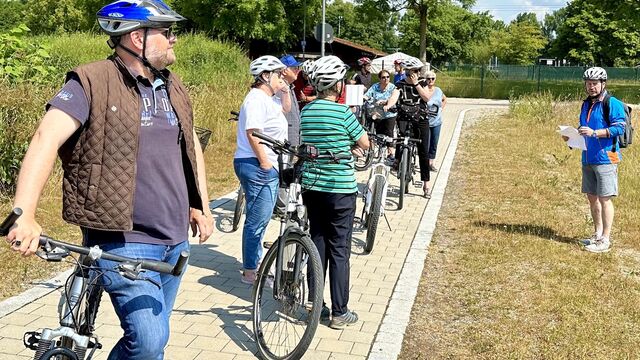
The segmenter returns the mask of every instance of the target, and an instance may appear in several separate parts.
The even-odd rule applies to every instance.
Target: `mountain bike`
[[[400,181],[398,203],[398,210],[402,210],[403,206],[404,194],[409,192],[409,185],[414,182],[413,176],[416,171],[417,145],[415,144],[422,143],[420,139],[411,138],[411,134],[414,134],[414,127],[417,127],[417,122],[413,121],[407,121],[406,136],[399,137],[398,141],[400,145],[399,149],[401,156],[398,168],[397,175]],[[406,121],[402,120],[398,119],[398,121]]]
[[[255,131],[252,135],[261,139],[261,143],[272,149],[278,156],[280,186],[288,189],[285,203],[287,206],[286,213],[281,217],[280,234],[276,241],[272,244],[258,269],[253,291],[253,329],[260,357],[264,359],[300,359],[309,347],[318,325],[323,304],[324,273],[319,253],[308,232],[307,214],[306,209],[301,200],[301,186],[303,166],[311,165],[318,160],[338,162],[342,159],[352,159],[350,154],[335,155],[331,153],[319,154],[315,147],[307,145],[293,146],[286,142],[281,142]],[[285,169],[285,159],[289,159],[290,155],[295,155],[295,163]]]
[[[101,298],[104,290],[100,281],[103,274],[107,272],[116,272],[130,280],[147,281],[159,287],[162,286],[144,275],[145,270],[180,276],[184,271],[189,255],[188,251],[182,252],[175,266],[165,262],[129,258],[103,251],[98,246],[86,247],[63,242],[41,235],[38,256],[47,261],[58,262],[70,256],[76,264],[73,272],[66,281],[61,297],[59,311],[60,326],[55,329],[45,328],[40,332],[32,331],[24,334],[23,341],[25,347],[35,351],[34,360],[91,360],[96,350],[103,348],[95,332],[95,323]],[[0,236],[6,236],[13,225],[22,213],[21,208],[15,208],[0,226]],[[120,264],[114,268],[100,268],[95,264],[98,259],[112,260]],[[78,259],[74,258],[71,253],[81,254]],[[15,241],[13,245],[20,246],[20,241]]]
[[[376,143],[377,154],[375,156],[376,162],[371,165],[371,169],[365,190],[363,194],[364,205],[361,218],[363,225],[367,227],[366,242],[364,248],[364,253],[370,253],[373,248],[379,220],[380,216],[384,216],[386,221],[386,216],[384,213],[388,184],[388,176],[390,169],[385,163],[386,146],[395,139],[382,135],[370,135],[370,139],[373,139],[372,143]],[[388,220],[387,224],[391,230]]]

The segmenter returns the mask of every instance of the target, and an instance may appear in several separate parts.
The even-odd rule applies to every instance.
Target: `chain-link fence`
[[[433,66],[439,73],[438,85],[450,96],[469,97],[479,97],[503,99],[535,92],[549,91],[559,98],[581,98],[584,94],[582,75],[587,67],[559,67],[540,65],[523,66],[511,65],[485,66],[475,65],[448,64],[444,66]],[[640,68],[605,68],[608,74],[609,80],[607,84],[608,89],[618,97],[633,103],[640,102]]]

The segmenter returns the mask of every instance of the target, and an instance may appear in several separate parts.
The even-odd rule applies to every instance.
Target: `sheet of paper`
[[[346,85],[346,105],[353,106],[361,106],[363,103],[364,89],[365,89],[364,85],[358,84],[360,85]]]
[[[572,148],[577,149],[583,150],[587,151],[585,140],[583,136],[579,134],[577,129],[571,126],[564,126],[560,125],[558,131],[561,136],[565,136],[569,138],[567,145]]]

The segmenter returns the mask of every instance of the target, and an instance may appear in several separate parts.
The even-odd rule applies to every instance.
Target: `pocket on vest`
[[[86,198],[85,204],[85,208],[92,208],[97,198],[98,188],[99,183],[101,175],[101,171],[102,165],[100,164],[91,164],[91,170]]]

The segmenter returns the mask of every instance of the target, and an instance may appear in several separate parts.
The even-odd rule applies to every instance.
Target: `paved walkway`
[[[211,239],[203,245],[192,243],[190,265],[184,277],[172,317],[172,331],[165,359],[231,359],[238,360],[255,358],[256,347],[253,341],[250,309],[251,287],[240,282],[241,258],[241,229],[230,233],[233,202],[231,196],[213,201],[216,229]],[[404,210],[397,211],[397,178],[392,176],[386,207],[391,230],[383,219],[379,224],[376,244],[372,253],[364,256],[363,248],[366,232],[356,224],[352,246],[350,308],[357,312],[361,320],[358,325],[342,330],[334,330],[322,323],[319,327],[305,359],[366,359],[370,354],[381,324],[397,316],[406,319],[411,309],[388,308],[409,251],[423,216],[427,200],[421,196],[421,184],[416,184],[405,198]],[[54,281],[15,298],[0,303],[0,359],[31,359],[34,353],[22,346],[22,333],[44,327],[58,327],[57,306],[60,295],[59,289],[53,290],[60,283]],[[484,109],[497,105],[504,106],[504,102],[451,99],[444,113],[444,123],[440,138],[437,166],[441,164],[449,146],[459,113],[465,109]],[[122,333],[107,297],[105,295],[98,319],[96,331],[105,349],[110,349]],[[267,231],[266,239],[276,239],[279,223],[272,222]],[[362,184],[366,181],[369,172],[360,172],[358,178]],[[95,359],[106,359],[107,351],[99,351]],[[362,202],[359,197],[357,215],[361,212]],[[380,355],[380,349],[376,349],[378,358],[392,355]],[[325,299],[329,299],[327,285]]]

